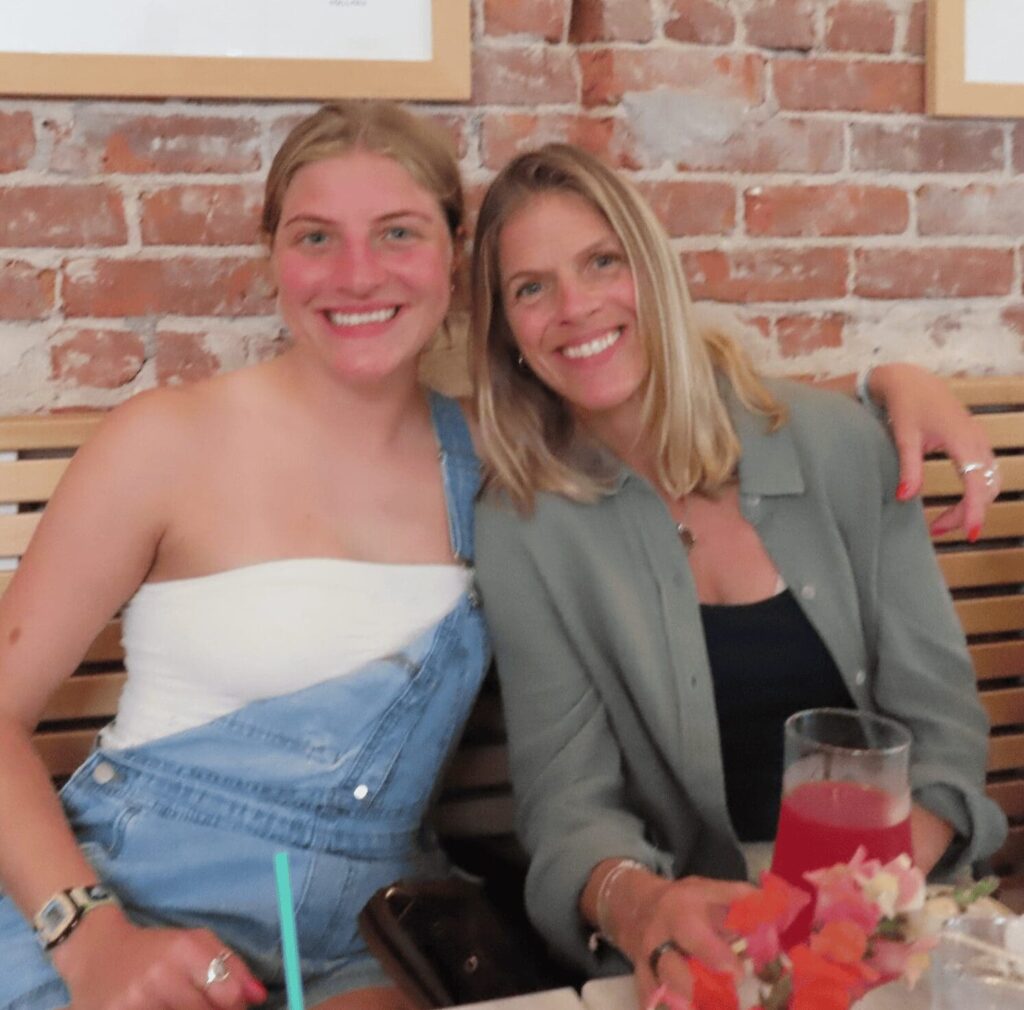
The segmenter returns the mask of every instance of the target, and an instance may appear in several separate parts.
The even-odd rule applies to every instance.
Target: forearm
[[[911,814],[911,826],[913,857],[915,863],[926,875],[932,870],[946,851],[954,837],[954,829],[949,823],[923,807],[914,804]]]
[[[55,892],[66,888],[97,882],[96,874],[80,850],[64,814],[46,768],[33,747],[30,736],[23,725],[4,714],[0,719],[0,809],[6,813],[0,820],[0,878],[3,888],[27,917],[31,917]]]

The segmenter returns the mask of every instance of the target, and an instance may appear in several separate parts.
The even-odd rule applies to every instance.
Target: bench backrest
[[[961,533],[940,538],[936,545],[942,570],[954,594],[957,611],[968,636],[984,704],[992,722],[988,789],[1012,819],[1010,836],[994,863],[1010,885],[1024,885],[1024,586],[1024,377],[955,380],[953,387],[984,423],[999,455],[1004,488],[976,544],[968,544]],[[74,450],[99,422],[98,414],[64,414],[0,419],[0,564],[14,565],[26,547],[41,511]],[[500,701],[493,677],[488,680],[444,782],[436,815],[441,834],[451,839],[509,836],[512,829],[512,804]],[[114,619],[100,635],[77,672],[54,696],[35,735],[36,744],[55,779],[66,777],[87,755],[98,728],[111,718],[124,677],[119,620]],[[926,462],[926,505],[933,516],[947,499],[959,494],[960,481],[947,459]],[[0,570],[0,592],[11,574]]]

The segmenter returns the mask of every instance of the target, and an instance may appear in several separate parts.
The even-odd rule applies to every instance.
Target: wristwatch
[[[86,913],[100,906],[118,903],[116,896],[104,884],[93,884],[60,891],[51,897],[42,907],[32,920],[38,942],[45,951],[49,951],[68,937]]]

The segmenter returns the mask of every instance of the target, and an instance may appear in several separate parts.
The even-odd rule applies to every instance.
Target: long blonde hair
[[[647,346],[650,368],[642,388],[641,415],[643,444],[651,447],[654,480],[673,498],[697,490],[713,494],[734,474],[741,449],[716,380],[716,372],[725,376],[746,408],[765,415],[772,430],[785,422],[785,410],[760,380],[748,358],[725,332],[697,330],[682,269],[662,226],[636,189],[595,157],[571,145],[550,144],[514,159],[499,173],[486,194],[477,220],[472,271],[471,357],[482,444],[491,484],[504,490],[521,509],[530,509],[536,491],[551,491],[582,501],[593,500],[610,486],[606,475],[580,464],[573,451],[577,425],[566,402],[518,363],[518,350],[504,310],[498,252],[501,229],[528,200],[542,193],[574,193],[589,202],[608,222],[624,248],[636,284],[638,329]]]

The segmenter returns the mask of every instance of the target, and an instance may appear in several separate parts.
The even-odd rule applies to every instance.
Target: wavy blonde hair
[[[722,374],[746,408],[765,416],[772,431],[785,421],[785,407],[773,397],[734,340],[719,329],[697,329],[681,266],[658,219],[636,189],[595,157],[571,145],[551,144],[515,158],[499,173],[486,194],[477,220],[471,276],[471,359],[482,443],[490,484],[504,490],[520,509],[529,510],[538,491],[549,491],[590,502],[609,489],[609,475],[580,462],[575,452],[576,422],[566,402],[518,363],[519,353],[502,303],[499,255],[500,229],[531,199],[543,193],[574,193],[589,202],[607,221],[624,248],[636,285],[638,331],[646,344],[650,366],[641,391],[641,437],[652,449],[653,477],[667,494],[675,498],[695,490],[715,494],[734,474],[741,449],[716,380]]]

